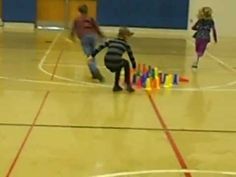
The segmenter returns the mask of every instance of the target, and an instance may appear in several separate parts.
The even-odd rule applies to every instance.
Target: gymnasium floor
[[[130,40],[138,63],[143,63],[158,67],[165,72],[170,73],[174,72],[189,78],[190,83],[183,83],[170,89],[161,88],[161,90],[149,93],[139,89],[135,93],[131,94],[124,92],[114,94],[111,90],[113,77],[103,66],[103,53],[99,54],[97,60],[106,79],[104,85],[91,80],[82,51],[79,44],[70,43],[67,39],[68,32],[54,31],[39,31],[32,33],[0,32],[0,155],[0,177],[116,177],[221,177],[236,176],[236,113],[235,109],[236,97],[236,39],[220,38],[219,43],[210,45],[207,53],[201,62],[198,70],[192,70],[190,66],[195,55],[191,37],[181,38],[176,35],[160,34],[156,38],[136,37]]]

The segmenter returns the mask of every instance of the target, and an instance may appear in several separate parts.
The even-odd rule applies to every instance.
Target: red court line
[[[37,112],[31,125],[26,134],[25,138],[24,138],[22,143],[21,144],[20,148],[19,148],[15,157],[12,162],[6,175],[6,177],[10,177],[11,174],[24,148],[26,143],[29,138],[30,134],[31,136],[32,131],[35,126],[35,125],[44,106],[49,95],[50,91],[47,91],[43,98],[43,99]],[[58,64],[61,58],[62,54],[64,50],[61,50],[61,51],[58,57],[54,68],[53,71],[52,75],[50,79],[52,81],[54,78],[54,76],[56,72],[56,70],[58,66]]]
[[[33,122],[30,127],[19,149],[18,150],[16,155],[6,175],[6,177],[9,177],[15,166],[26,143],[33,129],[40,114],[44,106],[50,92],[48,91],[47,91],[41,103],[38,111],[37,112],[36,116],[34,118]]]
[[[62,49],[58,57],[55,65],[50,79],[52,81],[54,79],[56,72],[56,71],[58,67],[59,62],[61,58],[64,51],[64,49]]]
[[[166,123],[165,123],[164,119],[161,114],[154,101],[152,97],[151,93],[147,92],[147,94],[154,110],[161,125],[164,130],[166,136],[172,148],[179,163],[182,169],[188,169],[187,165],[184,158],[179,149],[173,137],[170,132]],[[192,177],[191,173],[184,173],[185,177]]]

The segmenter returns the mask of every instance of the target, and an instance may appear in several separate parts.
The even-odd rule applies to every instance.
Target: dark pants
[[[105,64],[106,66],[110,71],[115,73],[115,79],[114,86],[118,86],[119,84],[120,78],[120,74],[123,67],[125,71],[125,83],[128,85],[130,85],[130,69],[129,62],[127,60],[123,59],[121,59],[121,62],[118,67],[111,67],[108,62],[107,63],[105,59]]]

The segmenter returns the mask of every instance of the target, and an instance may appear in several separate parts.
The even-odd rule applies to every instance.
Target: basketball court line
[[[164,130],[164,134],[165,134],[168,141],[176,157],[181,168],[184,170],[188,169],[188,167],[186,161],[179,148],[177,145],[177,144],[171,133],[168,129],[169,129],[165,121],[163,116],[161,115],[160,111],[157,106],[153,98],[151,93],[147,91],[148,92],[146,92],[152,107],[161,126]],[[192,177],[192,174],[187,172],[188,173],[184,173],[185,177]]]
[[[43,56],[38,65],[38,69],[47,75],[51,76],[52,78],[52,73],[48,72],[47,71],[43,69],[43,65],[46,60],[46,59],[48,56],[52,49],[55,45],[57,41],[62,34],[62,32],[59,32],[53,40],[48,49]],[[55,77],[54,75],[53,77]]]
[[[18,159],[19,159],[22,152],[31,134],[41,112],[44,106],[50,92],[48,91],[47,91],[44,96],[42,101],[36,114],[31,125],[30,126],[30,127],[27,132],[21,144],[19,149],[18,149],[16,154],[12,162],[11,163],[6,175],[6,177],[10,177],[10,174],[11,176],[13,169],[14,171],[14,166],[15,168],[17,161],[18,163]]]
[[[50,46],[49,47],[45,54],[42,58],[39,64],[38,65],[38,69],[43,72],[43,73],[47,75],[52,76],[52,73],[49,72],[42,67],[45,65],[45,60],[46,62],[47,57],[56,43],[59,38],[62,34],[62,32],[60,32],[54,39]],[[57,75],[55,73],[54,77],[60,80],[62,80],[74,83],[83,84],[80,86],[92,86],[90,87],[96,86],[108,88],[112,88],[112,86],[111,85],[95,83],[92,83],[84,81],[80,81],[66,77]],[[199,88],[202,90],[207,89],[212,89],[219,88],[227,86],[231,86],[236,84],[236,81],[232,81],[221,85],[213,85]],[[212,58],[219,63],[219,62],[223,64],[227,68],[231,70],[232,68],[223,62],[223,61],[216,57],[209,53],[210,57],[214,57]],[[187,88],[186,91],[192,91],[197,88]],[[181,88],[177,88],[178,91],[185,91],[185,89]],[[193,43],[188,40],[187,40],[191,45],[195,45]],[[173,90],[176,88],[172,88]]]
[[[174,149],[175,149],[175,153],[177,154],[179,155],[177,155],[182,168],[185,170],[177,170],[180,171],[186,175],[184,176],[189,176],[189,177],[192,175],[189,173],[194,173],[193,171],[185,169],[187,168],[187,167],[185,163],[184,158],[183,160],[179,151],[178,153],[178,148],[174,146],[176,146],[174,142],[171,143]],[[63,80],[63,77],[55,75],[52,74],[54,73],[50,73],[42,68],[43,64],[43,63],[40,62],[39,66],[39,69],[46,74],[46,73],[54,78],[58,78],[58,79],[62,78]],[[24,141],[22,145],[23,145],[22,150],[23,148],[25,143],[24,142],[26,142],[32,130],[27,134],[27,135]],[[171,140],[172,139],[170,133],[168,133],[168,129],[165,129],[166,135],[170,138],[167,138]],[[48,50],[45,56],[44,55],[45,59],[46,60],[48,54],[49,54],[51,50],[52,49]],[[72,80],[68,80],[66,81],[70,81]],[[32,126],[33,127],[34,127],[33,123]],[[126,175],[130,175],[128,174],[126,173]],[[218,62],[221,64],[223,63]],[[84,83],[84,84],[86,83],[87,85],[87,82]],[[41,64],[42,64],[41,67],[40,64]],[[233,174],[235,174],[234,171]],[[83,81],[81,82],[83,83]],[[22,151],[21,149],[20,151]],[[141,174],[140,172],[139,174]],[[48,92],[49,94],[49,91]]]
[[[218,85],[213,85],[201,87],[197,88],[202,90],[209,89],[215,89],[225,87],[232,86],[236,84],[236,81],[230,81],[232,82],[228,82]],[[172,89],[187,91],[191,91],[197,89],[195,88],[177,88],[173,87]],[[74,79],[72,79],[68,78],[66,79],[70,79],[71,82],[82,82]],[[84,65],[76,65],[74,66],[84,68],[88,66]],[[54,66],[54,64],[44,64],[44,66]],[[107,86],[108,86],[107,84],[97,84],[97,86],[102,86],[100,85]],[[66,64],[65,67],[72,67],[71,65],[67,66]],[[88,83],[89,85],[89,82],[83,81],[84,82]],[[113,86],[111,85],[110,85],[111,88]],[[65,66],[63,65],[61,66],[63,67]],[[103,67],[104,66],[100,67],[103,68]],[[58,65],[60,66],[62,65]]]
[[[92,177],[124,177],[137,175],[154,174],[180,174],[184,173],[201,174],[210,174],[212,175],[236,176],[236,171],[222,171],[204,170],[198,170],[190,169],[186,170],[170,169],[167,169],[163,170],[149,170],[137,171],[123,172],[113,173],[101,175],[96,175]],[[214,176],[216,177],[218,176]]]
[[[232,134],[236,134],[236,130],[227,130],[201,129],[184,129],[170,128],[166,129],[160,128],[152,128],[138,127],[134,127],[116,126],[100,126],[82,125],[70,125],[52,124],[35,124],[35,127],[44,128],[53,128],[72,129],[94,129],[113,130],[123,130],[142,131],[163,131],[167,130],[171,132],[177,132],[196,133],[219,133]],[[32,124],[24,123],[1,123],[0,121],[0,126],[13,127],[30,127],[31,125]]]
[[[211,52],[206,51],[206,54],[209,56],[218,63],[226,68],[231,71],[235,73],[236,73],[236,69],[233,67],[232,67],[228,64],[224,62],[217,57],[210,53]]]
[[[233,67],[232,67],[228,64],[224,62],[224,61],[210,53],[207,49],[205,53],[207,55],[213,60],[222,66],[226,69],[235,73],[236,73],[236,69]],[[187,41],[190,45],[195,47],[195,44],[191,41],[188,39]]]
[[[161,126],[164,130],[164,132],[168,141],[172,148],[179,163],[179,164],[181,167],[185,176],[186,177],[192,177],[192,171],[189,171],[188,168],[187,163],[184,157],[176,143],[176,142],[171,133],[168,129],[168,125],[167,125],[163,116],[162,116],[160,111],[157,106],[156,102],[155,102],[151,93],[151,92],[146,91],[147,95],[155,112],[159,122]],[[223,61],[216,57],[210,54],[207,54],[218,63],[219,63],[222,65],[228,70],[235,72],[235,70],[223,62]],[[137,174],[145,174],[144,172],[140,173],[140,172]],[[127,177],[127,172],[125,175]],[[124,176],[124,175],[119,175],[122,176]],[[116,175],[116,176],[120,176],[118,175]],[[150,171],[147,173],[149,173]]]
[[[9,168],[6,174],[6,177],[10,177],[18,161],[27,142],[28,141],[31,134],[42,111],[44,107],[50,93],[50,91],[46,91],[46,92],[41,103],[37,112],[34,118],[32,123],[29,128],[21,144],[19,149],[18,149],[16,154],[12,162],[11,163]],[[52,81],[54,79],[54,75],[56,72],[57,67],[62,55],[63,51],[64,50],[61,50],[58,57],[56,62],[55,67],[53,70],[53,73],[50,79]]]
[[[8,80],[10,81],[28,83],[37,84],[56,85],[60,86],[77,87],[85,87],[94,88],[99,87],[103,84],[97,83],[87,83],[89,82],[84,83],[66,82],[51,81],[43,80],[38,80],[19,78],[13,78],[2,76],[0,76],[0,79],[4,80]],[[176,91],[193,92],[203,91],[216,92],[235,92],[236,90],[236,88],[221,88],[223,87],[232,86],[236,84],[236,82],[232,82],[232,83],[225,84],[207,88],[170,88],[168,89],[164,88],[165,90],[172,91]],[[111,89],[112,87],[112,85],[104,85],[101,87]],[[157,91],[159,90],[155,91],[153,92],[159,92]],[[144,90],[139,90],[142,91]]]
[[[59,67],[72,68],[85,68],[86,67],[87,69],[87,65],[83,64],[68,64],[63,63],[59,64]],[[46,66],[51,67],[55,65],[56,64],[50,63],[46,63],[42,65]],[[103,64],[102,66],[98,65],[97,67],[102,69],[106,69],[106,68]]]
[[[187,170],[183,172],[185,176],[186,177],[192,177],[192,172],[188,170],[188,166],[184,156],[183,155],[180,150],[176,143],[176,142],[171,133],[172,132],[167,129],[169,129],[167,124],[166,124],[165,120],[161,114],[161,113],[157,106],[156,102],[155,102],[151,93],[151,92],[146,91],[147,95],[156,114],[158,120],[161,126],[164,130],[164,132],[168,141],[172,148],[178,161],[180,166],[181,166],[182,170]],[[213,55],[211,55],[207,54],[214,59],[217,63],[219,63],[224,66],[227,70],[231,70],[232,72],[232,68],[230,67],[221,60],[219,58],[215,57],[213,58]],[[138,174],[142,174],[144,173],[140,173]],[[126,175],[124,176],[127,176],[127,172]],[[231,82],[230,84],[232,84]],[[213,87],[212,85],[211,87]],[[122,174],[121,176],[123,176]],[[234,82],[233,83],[234,85]]]

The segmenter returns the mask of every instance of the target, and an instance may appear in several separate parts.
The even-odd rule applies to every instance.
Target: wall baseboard
[[[3,24],[2,19],[0,17],[0,25],[2,28]]]
[[[35,28],[35,24],[33,23],[26,23],[10,22],[3,22],[3,30],[5,31],[20,32],[34,32]]]
[[[165,36],[167,38],[180,38],[189,37],[191,34],[189,30],[175,30],[167,29],[149,28],[136,28],[130,27],[129,29],[133,32],[135,37],[142,37],[153,38]],[[105,34],[113,36],[116,36],[118,32],[119,28],[120,27],[102,26],[101,25],[101,29]]]

